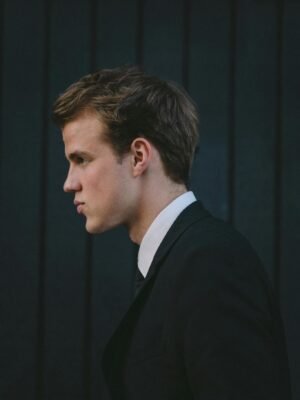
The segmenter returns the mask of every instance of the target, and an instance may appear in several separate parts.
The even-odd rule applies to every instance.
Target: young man
[[[66,156],[71,166],[63,190],[73,193],[77,210],[86,217],[86,230],[91,233],[100,233],[122,224],[127,227],[131,240],[140,245],[138,256],[138,271],[141,276],[134,301],[107,346],[103,360],[103,367],[112,399],[145,400],[233,399],[244,400],[288,400],[290,396],[288,369],[282,325],[275,301],[265,273],[252,249],[244,238],[228,225],[212,217],[187,189],[190,171],[197,140],[197,113],[191,100],[185,92],[174,84],[147,75],[134,68],[123,68],[101,71],[84,77],[72,85],[59,97],[54,106],[54,119],[62,130]]]

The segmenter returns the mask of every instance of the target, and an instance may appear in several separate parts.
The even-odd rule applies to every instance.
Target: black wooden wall
[[[280,300],[287,333],[294,400],[300,399],[300,326],[300,267],[300,183],[299,179],[300,129],[300,0],[25,0],[2,0],[0,4],[0,118],[0,233],[1,237],[0,284],[0,400],[78,400],[104,399],[103,386],[99,372],[99,358],[106,339],[128,305],[132,295],[132,280],[136,251],[121,228],[98,237],[88,236],[84,230],[84,221],[76,215],[71,198],[63,193],[62,186],[67,169],[60,134],[49,119],[52,101],[67,85],[92,70],[124,64],[142,64],[146,71],[183,83],[198,104],[201,118],[201,147],[194,167],[193,188],[197,195],[214,214],[231,222],[249,238],[263,260]]]

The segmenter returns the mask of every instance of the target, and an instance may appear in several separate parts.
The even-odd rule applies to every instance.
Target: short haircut
[[[194,154],[198,139],[198,118],[195,105],[184,89],[172,82],[163,80],[146,74],[136,67],[129,67],[125,66],[113,69],[103,69],[83,77],[65,90],[54,103],[53,112],[53,121],[62,128],[69,122],[75,119],[82,113],[86,111],[91,111],[96,113],[101,121],[108,126],[107,139],[118,157],[127,154],[133,141],[136,137],[144,137],[152,143],[160,155],[165,172],[174,182],[188,184]]]

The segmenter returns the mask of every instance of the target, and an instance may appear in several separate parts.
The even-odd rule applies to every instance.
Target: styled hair
[[[198,120],[196,108],[192,100],[184,90],[172,82],[162,80],[156,77],[145,74],[136,67],[129,67],[125,66],[113,69],[103,69],[83,77],[79,81],[74,83],[63,92],[54,103],[53,110],[53,120],[61,128],[85,111],[95,112],[99,119],[106,124],[108,128],[106,138],[111,145],[117,156],[121,157],[130,150],[130,145],[136,137],[143,137],[150,141],[159,152],[166,175],[178,183],[188,183],[193,158],[198,138]]]

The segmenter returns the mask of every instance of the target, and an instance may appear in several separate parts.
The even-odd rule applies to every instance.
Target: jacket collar
[[[172,248],[176,242],[189,227],[198,221],[211,215],[205,210],[200,201],[196,201],[186,208],[182,212],[175,221],[166,235],[159,247],[156,253],[152,262],[148,273],[145,279],[143,287],[150,280],[155,276],[161,264]]]

